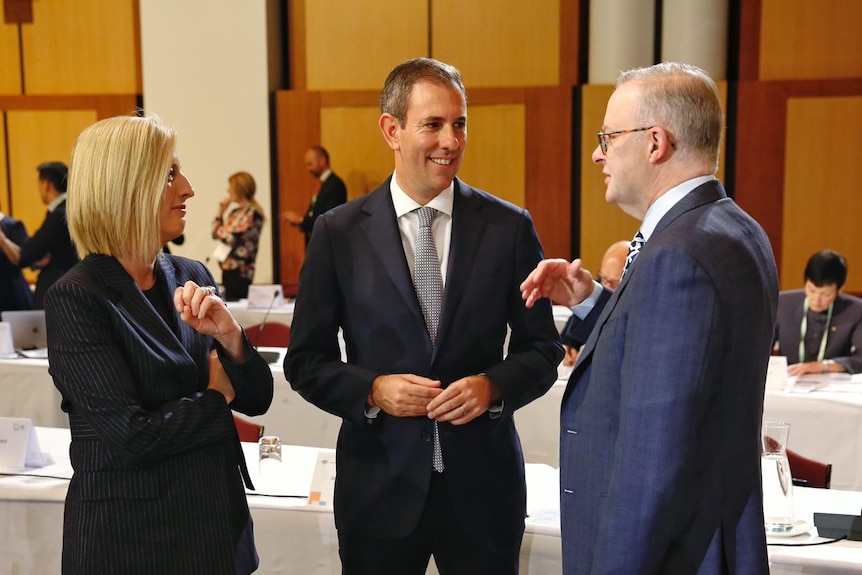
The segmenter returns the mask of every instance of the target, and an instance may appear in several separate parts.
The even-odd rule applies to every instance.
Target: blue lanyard
[[[803,306],[803,315],[800,329],[799,362],[803,362],[805,357],[805,339],[807,332],[807,314],[809,310],[809,304],[806,296]],[[834,300],[829,306],[825,325],[821,341],[817,358],[817,362],[823,362],[829,329],[833,312]]]

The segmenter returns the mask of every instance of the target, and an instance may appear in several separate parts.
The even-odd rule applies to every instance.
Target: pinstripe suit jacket
[[[564,394],[561,411],[561,514],[564,574],[671,575],[763,574],[768,572],[760,484],[759,441],[765,378],[778,299],[777,271],[770,244],[762,228],[727,197],[717,180],[694,188],[663,217],[602,312],[579,357]]]
[[[176,316],[167,324],[115,258],[97,255],[88,257],[54,285],[45,298],[50,372],[63,397],[62,408],[69,414],[71,433],[70,457],[74,472],[66,498],[63,553],[63,574],[124,573],[228,574],[253,571],[257,559],[250,536],[250,519],[239,469],[241,454],[231,412],[220,393],[208,390],[208,355],[215,341],[191,329]],[[250,415],[266,412],[273,395],[272,376],[267,364],[245,341],[249,361],[233,365],[215,344],[236,393],[232,408]],[[214,283],[211,274],[201,263],[160,253],[156,265],[164,280],[155,287],[171,293],[188,279],[203,285]]]

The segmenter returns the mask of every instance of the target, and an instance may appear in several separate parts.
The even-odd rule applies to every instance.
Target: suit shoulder
[[[204,263],[197,260],[177,255],[160,253],[158,257],[163,258],[172,266],[175,271],[177,278],[183,281],[190,279],[199,283],[203,281],[209,282],[209,272]]]
[[[509,214],[513,216],[530,218],[529,213],[526,209],[506,200],[498,197],[482,189],[473,187],[458,180],[459,186],[459,192],[464,199],[466,204],[473,204],[477,209],[484,210],[490,210],[494,215],[505,214]]]

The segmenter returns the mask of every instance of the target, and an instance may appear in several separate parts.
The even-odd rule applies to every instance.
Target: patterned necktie
[[[644,236],[642,234],[639,230],[634,237],[630,245],[624,266],[622,277],[624,277],[627,271],[637,257],[645,242]]]
[[[438,212],[433,208],[425,206],[415,210],[419,220],[419,231],[416,241],[414,257],[414,285],[432,344],[436,344],[437,332],[443,297],[443,285],[439,259],[434,242],[431,225]],[[433,451],[432,464],[435,471],[442,472],[444,468],[437,424],[435,420],[433,427]]]

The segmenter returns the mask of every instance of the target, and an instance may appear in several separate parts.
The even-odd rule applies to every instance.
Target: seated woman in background
[[[62,559],[62,574],[122,573],[199,574],[254,572],[258,563],[243,482],[250,484],[231,409],[251,415],[263,414],[272,402],[273,382],[269,366],[255,351],[215,290],[212,276],[203,263],[162,253],[163,244],[183,233],[186,203],[195,193],[181,169],[175,147],[176,133],[156,119],[126,116],[99,121],[81,132],[73,151],[67,200],[69,231],[82,261],[50,288],[45,301],[50,373],[62,396],[62,408],[69,416],[71,435],[70,458],[74,473],[66,495]]]
[[[775,337],[778,354],[787,357],[789,375],[796,376],[809,373],[844,372],[853,374],[862,371],[862,299],[841,292],[847,276],[847,263],[841,255],[831,250],[824,250],[811,255],[804,272],[804,289],[784,291],[780,293]]]
[[[226,300],[233,301],[248,297],[248,289],[253,280],[259,241],[265,217],[261,206],[253,199],[256,189],[256,184],[252,176],[246,172],[237,172],[229,177],[228,196],[219,202],[219,210],[212,226],[212,237],[223,244],[216,251],[222,249],[226,257],[217,257],[222,271],[222,284],[224,288]],[[237,205],[225,219],[225,213],[231,202]]]

